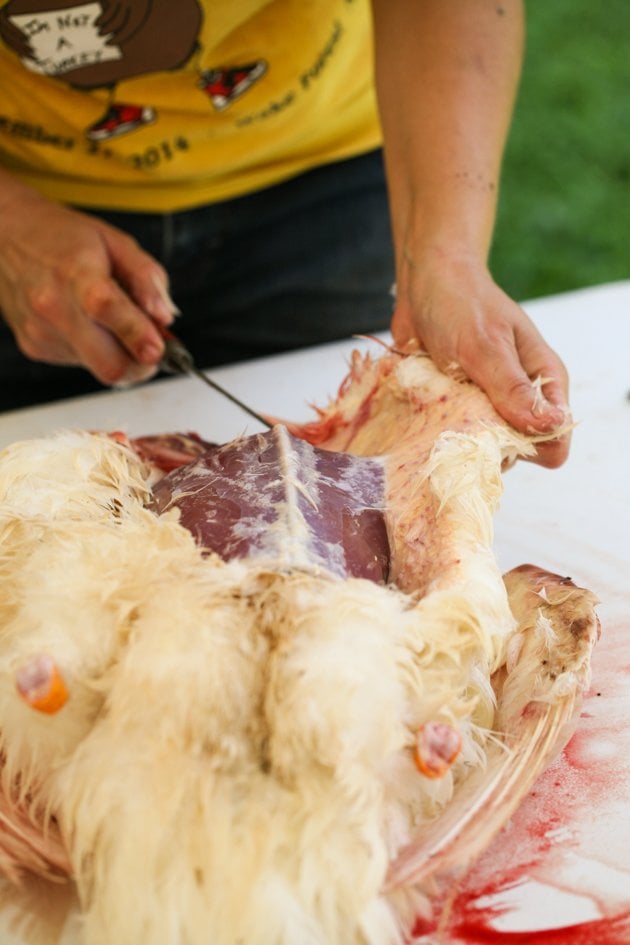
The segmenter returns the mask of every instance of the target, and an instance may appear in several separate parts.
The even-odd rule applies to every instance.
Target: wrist
[[[435,238],[425,240],[404,242],[397,253],[396,264],[396,276],[399,289],[424,282],[432,282],[436,279],[448,279],[457,284],[462,278],[471,279],[485,278],[489,275],[487,253],[477,245],[466,241],[459,241]]]
[[[448,200],[438,200],[438,206],[431,206],[431,201],[410,201],[405,216],[394,214],[394,239],[398,264],[417,264],[425,260],[432,260],[437,264],[454,263],[487,266],[494,223],[494,207],[483,206],[477,207],[458,199],[453,204]]]
[[[45,199],[35,190],[22,182],[9,172],[0,169],[0,213],[6,216],[7,213],[17,207],[20,213],[23,213],[23,209],[25,205],[34,201],[38,202]]]

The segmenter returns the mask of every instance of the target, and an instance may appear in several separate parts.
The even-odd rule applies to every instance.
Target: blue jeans
[[[162,214],[90,211],[131,235],[169,271],[172,297],[183,313],[175,329],[201,366],[210,367],[346,337],[354,333],[373,333],[388,328],[393,304],[390,292],[394,277],[393,255],[381,152],[377,151],[356,158],[318,168],[276,186],[246,196],[182,212]],[[30,361],[20,354],[6,325],[0,325],[0,411],[104,389],[85,369],[51,366]]]

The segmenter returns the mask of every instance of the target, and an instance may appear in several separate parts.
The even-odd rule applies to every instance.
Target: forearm
[[[399,268],[403,258],[412,264],[425,251],[471,254],[485,262],[490,246],[495,217],[500,169],[521,67],[523,40],[523,10],[521,0],[373,0],[377,91],[381,110],[393,227]]]
[[[494,283],[487,265],[496,212],[500,170],[521,68],[524,30],[522,0],[373,0],[376,77],[384,136],[385,154],[396,257],[397,298],[391,325],[395,344],[420,343],[443,371],[455,366],[485,391],[499,413],[520,431],[548,433],[566,428],[568,378],[562,362],[546,343],[524,311]],[[552,467],[564,461],[568,451],[568,437],[560,437],[538,447],[537,461]],[[533,381],[544,378],[544,399]]]

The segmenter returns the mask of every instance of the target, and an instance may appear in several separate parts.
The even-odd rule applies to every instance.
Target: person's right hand
[[[171,324],[175,310],[168,293],[165,269],[139,247],[133,238],[89,215],[62,206],[11,180],[0,198],[0,311],[14,332],[18,346],[27,357],[47,363],[84,365],[102,384],[123,384],[141,380],[154,373],[163,352],[163,341],[157,326]]]

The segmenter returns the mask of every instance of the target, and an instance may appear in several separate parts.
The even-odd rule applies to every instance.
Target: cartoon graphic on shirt
[[[94,141],[106,140],[129,132],[144,125],[155,121],[156,114],[154,108],[113,102],[108,107],[104,115],[86,130],[85,135],[89,140]]]
[[[266,72],[267,66],[263,59],[246,65],[229,68],[218,68],[202,72],[197,86],[207,92],[216,110],[221,111],[239,97]]]
[[[126,79],[150,73],[180,69],[198,59],[202,11],[197,0],[57,0],[9,0],[0,10],[0,37],[28,69],[66,83],[76,90],[107,89],[109,100],[105,113],[84,132],[89,140],[100,141],[131,132],[157,119],[154,107],[118,101],[115,96],[118,83]],[[268,69],[263,59],[241,65],[219,66],[209,70],[198,70],[197,87],[207,94],[214,108],[221,112],[251,87]]]

